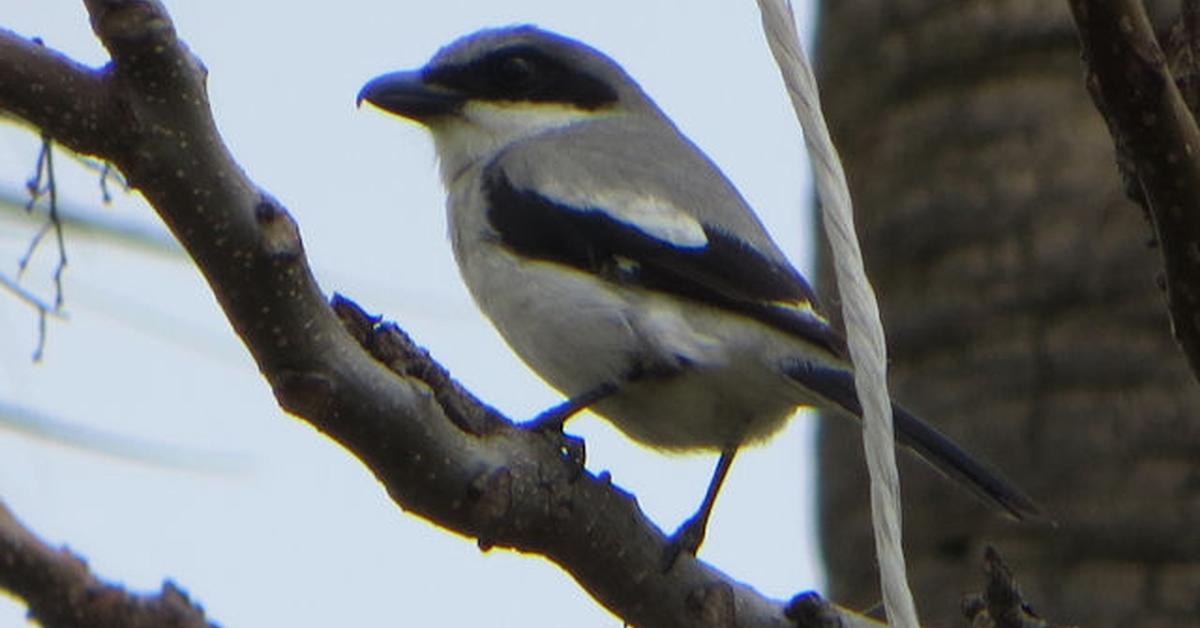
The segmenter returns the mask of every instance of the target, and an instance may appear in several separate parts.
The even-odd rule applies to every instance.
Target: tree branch
[[[1195,375],[1200,380],[1200,130],[1180,93],[1140,0],[1072,0],[1070,4],[1087,64],[1087,85],[1097,107],[1105,118],[1124,166],[1128,166],[1133,179],[1134,195],[1145,208],[1151,220],[1164,260],[1166,293],[1173,332]]]
[[[4,504],[0,503],[0,588],[13,592],[28,603],[30,617],[45,626],[91,626],[97,628],[149,628],[163,626],[182,628],[206,628],[210,626],[201,608],[189,600],[184,592],[168,581],[157,595],[133,595],[118,587],[104,583],[91,574],[85,562],[67,550],[51,548],[20,524]]]
[[[440,366],[393,326],[380,324],[341,300],[338,307],[358,339],[335,317],[306,262],[297,224],[276,200],[253,184],[234,161],[216,130],[208,105],[204,68],[177,37],[163,5],[153,0],[85,0],[96,33],[113,60],[101,70],[89,69],[8,31],[0,31],[0,108],[27,120],[73,150],[94,154],[118,167],[130,184],[146,197],[200,268],[238,335],[242,338],[283,408],[304,419],[347,448],[370,468],[398,505],[441,526],[478,539],[482,548],[497,546],[544,555],[570,572],[600,603],[636,625],[722,625],[757,626],[859,624],[861,620],[835,608],[794,620],[785,616],[782,602],[770,600],[699,561],[684,556],[668,574],[659,569],[666,538],[640,511],[631,496],[564,459],[561,442],[519,429],[459,388]],[[392,370],[363,350],[358,341],[371,348]]]

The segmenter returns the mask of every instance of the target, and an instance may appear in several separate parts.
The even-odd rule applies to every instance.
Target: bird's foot
[[[582,473],[586,459],[585,445],[583,439],[566,435],[563,431],[563,426],[568,419],[600,400],[616,392],[617,388],[616,384],[606,383],[598,386],[582,394],[567,400],[546,410],[524,425],[525,428],[542,434],[549,438],[556,439],[561,457],[573,465],[574,471],[573,479]]]
[[[617,385],[610,383],[605,383],[582,393],[546,410],[525,425],[529,428],[541,432],[556,432],[561,433],[565,422],[576,414],[586,409],[593,404],[611,395],[617,391]]]
[[[723,450],[711,479],[703,501],[696,513],[690,517],[672,534],[664,551],[662,567],[664,573],[670,570],[684,551],[694,557],[705,537],[708,523],[718,494],[731,466],[737,451],[735,446]]]
[[[566,420],[576,413],[582,408],[574,398],[550,408],[523,425],[525,429],[538,433],[549,440],[557,447],[560,458],[569,465],[572,471],[571,476],[572,481],[580,475],[585,467],[586,457],[586,447],[583,439],[565,434],[563,428]]]
[[[527,429],[545,434],[562,434],[565,421],[583,409],[576,399],[569,399],[544,411],[522,426]]]
[[[704,513],[698,512],[682,524],[669,538],[663,553],[661,566],[664,574],[672,569],[678,558],[684,554],[695,556],[705,537],[707,525],[707,518]]]

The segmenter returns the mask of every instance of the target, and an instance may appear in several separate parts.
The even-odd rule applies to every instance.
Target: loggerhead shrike
[[[446,189],[450,238],[460,271],[474,299],[514,350],[530,366],[571,401],[540,416],[537,426],[557,428],[574,412],[586,406],[640,442],[666,450],[716,450],[722,454],[701,508],[673,535],[667,558],[698,549],[715,496],[738,448],[771,437],[800,406],[813,406],[858,419],[861,414],[844,340],[818,310],[811,287],[790,264],[738,192],[706,155],[686,138],[619,64],[583,43],[528,25],[480,31],[447,45],[420,69],[382,75],[364,86],[357,99],[425,125],[432,132]],[[1040,514],[1031,499],[925,423],[894,404],[896,438],[947,475],[1020,520]]]

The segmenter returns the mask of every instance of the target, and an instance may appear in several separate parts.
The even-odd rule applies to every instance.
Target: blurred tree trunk
[[[1195,626],[1200,620],[1200,391],[1171,335],[1157,278],[1162,266],[1143,213],[1122,195],[1111,140],[1083,85],[1078,41],[1065,3],[1022,0],[979,2],[844,0],[822,6],[818,59],[825,109],[846,163],[868,266],[879,293],[890,342],[893,395],[1024,487],[1059,524],[1057,528],[1011,523],[912,460],[902,461],[906,545],[914,590],[925,623],[938,626],[960,625],[959,596],[979,589],[982,548],[994,544],[1009,562],[1033,607],[1054,621],[1092,626]],[[853,606],[868,607],[880,600],[858,433],[836,421],[822,422],[822,532],[831,599]]]

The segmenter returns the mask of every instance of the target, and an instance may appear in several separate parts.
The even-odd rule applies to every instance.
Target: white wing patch
[[[599,211],[617,221],[635,228],[647,235],[679,248],[702,249],[708,245],[708,239],[701,222],[689,214],[664,199],[624,189],[609,189],[597,194],[585,194],[577,187],[570,187],[546,181],[538,190],[539,194],[561,205],[565,205],[583,211]]]
[[[781,301],[778,300],[770,302],[770,305],[790,310],[814,320],[827,324],[829,322],[827,318],[815,310],[811,302],[807,300],[797,301]]]

